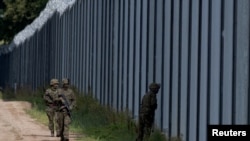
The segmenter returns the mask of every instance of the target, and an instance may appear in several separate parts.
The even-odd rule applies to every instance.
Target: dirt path
[[[8,102],[4,101],[0,99],[0,141],[52,141],[60,141],[60,138],[56,137],[50,137],[50,133],[48,129],[45,125],[38,123],[28,115],[25,113],[25,109],[30,108],[31,108],[30,104],[27,102],[14,101]],[[72,141],[76,140],[76,136],[71,134],[70,137],[70,141]]]

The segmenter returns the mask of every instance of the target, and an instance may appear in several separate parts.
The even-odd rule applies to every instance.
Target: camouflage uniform
[[[149,85],[150,91],[145,94],[142,99],[142,102],[140,106],[141,106],[139,112],[139,131],[138,136],[136,140],[137,141],[143,141],[148,140],[150,135],[154,120],[155,111],[157,108],[157,103],[156,94],[157,94],[160,87],[160,85],[156,83],[152,83]]]
[[[43,98],[45,101],[46,106],[46,110],[45,110],[48,117],[49,122],[48,126],[50,131],[51,131],[51,136],[54,136],[54,127],[55,129],[58,137],[59,133],[58,123],[57,116],[57,111],[58,107],[55,102],[57,98],[59,93],[58,86],[58,80],[56,79],[51,79],[51,80],[50,84],[51,88],[48,88],[45,93],[43,97]]]
[[[68,141],[69,139],[69,126],[71,122],[71,118],[69,114],[76,105],[76,100],[75,95],[72,89],[69,88],[69,81],[68,79],[64,79],[62,80],[63,86],[61,90],[60,89],[60,93],[59,97],[61,105],[60,104],[60,109],[58,117],[59,119],[59,124],[61,139],[61,141]],[[67,110],[66,104],[67,102],[69,110],[68,108]],[[65,99],[61,96],[64,95]]]

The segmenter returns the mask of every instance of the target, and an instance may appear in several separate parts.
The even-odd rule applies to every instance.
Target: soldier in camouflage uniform
[[[58,119],[59,117],[59,124],[61,139],[61,141],[69,141],[69,126],[71,122],[71,113],[72,109],[76,106],[76,100],[75,95],[72,89],[69,88],[69,79],[63,79],[62,82],[62,89],[60,91],[59,97],[61,105],[60,103],[60,105]]]
[[[139,127],[138,136],[136,140],[137,141],[143,141],[148,140],[151,132],[154,120],[155,112],[155,111],[157,108],[157,102],[156,95],[158,92],[160,88],[160,85],[156,83],[151,83],[149,86],[150,91],[145,94],[142,99],[142,102],[140,106],[139,115]]]
[[[59,130],[57,120],[57,110],[58,108],[56,103],[55,102],[59,94],[59,92],[58,87],[59,83],[57,79],[51,79],[50,84],[50,88],[49,88],[46,90],[44,95],[43,98],[45,101],[46,106],[46,110],[45,110],[48,117],[49,122],[48,126],[50,131],[51,131],[51,137],[55,136],[54,135],[54,130],[56,130],[57,134],[56,136],[59,137]]]

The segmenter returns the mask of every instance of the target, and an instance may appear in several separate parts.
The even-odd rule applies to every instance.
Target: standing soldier
[[[145,94],[142,99],[142,102],[140,106],[139,115],[139,131],[138,136],[136,140],[137,141],[143,141],[148,140],[150,135],[151,131],[154,121],[155,111],[157,108],[157,102],[156,95],[158,92],[160,88],[160,85],[156,83],[151,83],[149,86],[150,91]]]
[[[54,127],[56,130],[57,134],[56,136],[59,137],[59,130],[57,122],[57,110],[58,108],[56,103],[56,99],[58,99],[59,92],[58,87],[59,84],[58,79],[51,79],[50,84],[50,88],[47,89],[43,97],[44,101],[45,99],[46,109],[46,113],[48,117],[49,122],[48,126],[50,131],[51,131],[51,137],[53,137],[54,135]]]
[[[59,97],[60,103],[59,114],[58,119],[59,117],[59,124],[61,139],[61,141],[69,141],[69,126],[71,122],[71,113],[72,109],[76,106],[76,100],[75,95],[72,89],[69,88],[69,79],[63,79],[62,82],[62,89],[60,91]]]

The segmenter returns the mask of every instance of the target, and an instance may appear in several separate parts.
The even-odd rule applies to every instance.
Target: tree
[[[0,18],[0,40],[4,40],[5,43],[9,43],[13,39],[15,35],[23,29],[24,29],[26,25],[30,24],[40,13],[44,8],[45,7],[48,0],[5,0],[3,1],[6,7],[4,10],[4,13],[2,18]]]
[[[3,10],[5,6],[2,0],[0,0],[0,15],[2,11],[2,8]]]

